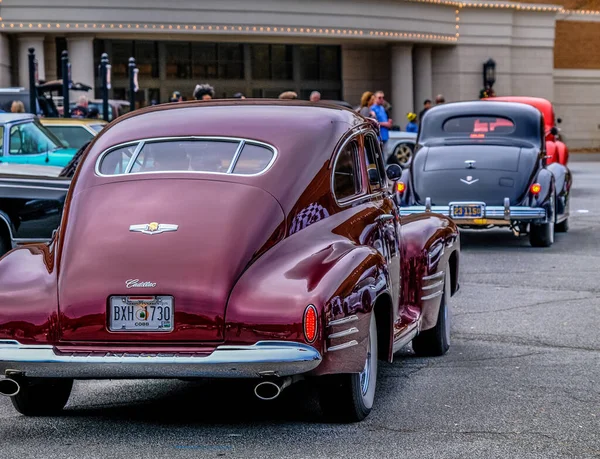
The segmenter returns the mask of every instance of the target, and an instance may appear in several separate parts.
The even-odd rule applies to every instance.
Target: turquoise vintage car
[[[24,113],[1,113],[0,118],[0,138],[2,143],[0,147],[0,163],[32,164],[65,167],[78,150],[71,148],[65,148],[61,141],[51,132],[39,122],[35,115]]]

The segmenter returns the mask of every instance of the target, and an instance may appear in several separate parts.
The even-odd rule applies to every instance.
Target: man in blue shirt
[[[375,102],[371,109],[375,114],[380,126],[381,141],[385,144],[389,138],[389,130],[392,126],[392,119],[388,119],[388,115],[383,106],[384,102],[384,95],[383,91],[377,91],[374,96],[375,96]]]

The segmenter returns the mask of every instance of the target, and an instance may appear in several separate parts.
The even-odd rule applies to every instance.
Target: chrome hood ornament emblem
[[[165,232],[172,232],[178,230],[178,225],[170,224],[160,224],[156,222],[152,222],[148,224],[144,224],[132,225],[129,227],[129,231],[134,232],[140,232],[144,234],[150,234],[148,235],[159,234]]]
[[[467,166],[468,169],[471,169],[475,168],[474,165],[477,162],[474,160],[467,160],[463,162],[468,165]]]
[[[467,176],[466,179],[466,180],[461,178],[460,181],[468,185],[470,185],[479,181],[479,179],[475,179],[471,176]]]

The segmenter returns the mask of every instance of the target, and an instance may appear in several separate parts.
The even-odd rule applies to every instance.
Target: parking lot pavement
[[[63,417],[25,418],[15,413],[8,399],[0,399],[0,458],[86,458],[90,457],[137,458],[242,457],[353,458],[482,458],[539,459],[600,457],[600,286],[598,282],[600,263],[600,162],[573,162],[574,184],[570,233],[558,235],[551,249],[530,248],[527,238],[517,238],[507,231],[462,232],[461,290],[452,303],[452,347],[445,357],[426,359],[414,357],[409,347],[398,354],[394,364],[381,364],[374,412],[360,424],[338,425],[323,423],[311,388],[301,382],[289,388],[273,403],[260,403],[254,399],[249,386],[238,382],[128,381],[78,382]]]

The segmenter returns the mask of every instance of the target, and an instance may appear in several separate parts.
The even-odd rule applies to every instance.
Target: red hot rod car
[[[57,412],[66,405],[74,379],[207,378],[256,378],[255,395],[271,400],[296,379],[307,378],[318,384],[323,411],[335,418],[350,421],[363,419],[373,407],[378,359],[391,361],[395,351],[412,341],[418,355],[442,355],[449,347],[448,299],[458,290],[459,234],[451,219],[431,214],[401,218],[389,192],[389,178],[399,178],[399,166],[384,167],[376,125],[345,108],[298,102],[268,101],[219,101],[172,104],[137,111],[118,120],[96,138],[85,153],[66,198],[61,224],[51,243],[14,248],[0,262],[0,393],[11,397],[15,408],[26,416]]]

